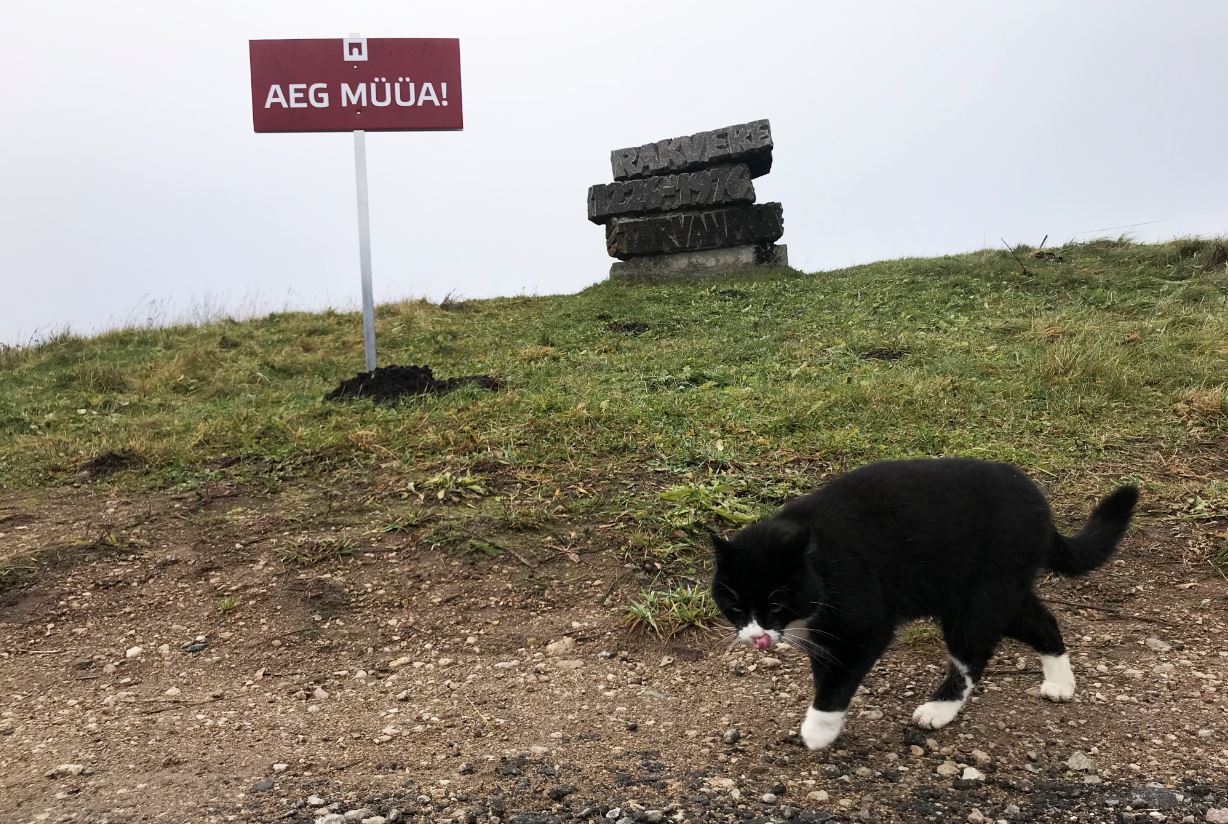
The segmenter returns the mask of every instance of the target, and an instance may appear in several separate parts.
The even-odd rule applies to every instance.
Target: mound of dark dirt
[[[441,380],[435,378],[431,368],[425,365],[390,365],[367,372],[358,373],[355,377],[344,380],[325,396],[325,400],[339,400],[358,397],[366,397],[378,401],[390,401],[409,396],[446,393],[465,385],[474,385],[493,391],[503,388],[503,381],[488,375],[471,375],[454,377]]]
[[[645,323],[637,321],[615,321],[607,324],[607,329],[612,332],[619,333],[637,335],[642,334],[649,330],[649,326]]]
[[[96,478],[105,476],[121,470],[140,466],[143,462],[142,456],[130,449],[104,451],[80,466],[78,471],[81,476],[89,478]]]
[[[885,347],[876,347],[860,354],[860,358],[868,360],[879,360],[890,361],[900,359],[908,354],[907,350]]]

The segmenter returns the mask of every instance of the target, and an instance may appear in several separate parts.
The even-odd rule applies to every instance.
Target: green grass
[[[661,638],[671,637],[688,629],[707,629],[718,621],[719,613],[707,589],[691,585],[683,585],[667,591],[647,590],[624,609],[624,624],[631,629],[649,631]]]
[[[503,392],[471,388],[391,405],[322,401],[324,393],[361,366],[361,326],[355,313],[280,313],[255,320],[159,329],[124,329],[88,339],[65,335],[36,347],[0,350],[0,487],[34,488],[70,484],[87,464],[107,469],[93,481],[123,489],[190,488],[222,479],[275,491],[284,485],[321,483],[423,502],[487,521],[491,535],[530,529],[555,533],[601,522],[623,553],[654,565],[692,565],[703,529],[729,530],[815,484],[821,475],[879,458],[955,454],[1016,461],[1054,492],[1082,500],[1156,455],[1193,454],[1228,434],[1228,274],[1222,242],[1182,240],[1156,246],[1109,240],[1062,247],[1043,259],[1021,248],[1028,275],[1006,250],[885,262],[808,276],[786,271],[671,285],[601,283],[573,296],[381,305],[376,318],[382,363],[429,363],[440,377],[487,372],[507,381]],[[642,335],[611,330],[612,323],[646,323]]]

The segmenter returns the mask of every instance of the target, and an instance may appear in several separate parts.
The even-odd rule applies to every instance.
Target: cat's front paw
[[[838,711],[819,711],[812,706],[808,709],[800,731],[804,744],[811,750],[819,750],[830,746],[840,734],[844,723],[845,713]]]
[[[964,702],[956,701],[931,701],[917,707],[913,714],[913,722],[920,727],[930,729],[939,729],[946,726],[956,717]]]
[[[1044,681],[1040,688],[1040,694],[1048,700],[1056,702],[1067,702],[1072,700],[1075,692],[1075,685],[1072,679],[1066,682],[1050,681]]]

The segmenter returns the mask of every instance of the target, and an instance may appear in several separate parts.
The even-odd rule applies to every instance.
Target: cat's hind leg
[[[1034,593],[1029,592],[1021,607],[1006,629],[1006,635],[1030,646],[1040,653],[1044,674],[1044,680],[1040,688],[1041,694],[1051,701],[1070,701],[1074,696],[1075,682],[1068,655],[1055,618],[1049,610]]]
[[[842,643],[813,649],[810,654],[813,675],[815,682],[815,696],[801,727],[801,736],[808,749],[815,750],[824,749],[832,744],[842,731],[848,706],[860,683],[890,643],[891,633],[862,636],[858,644]]]
[[[985,627],[958,628],[953,630],[950,626],[944,624],[944,633],[950,654],[947,676],[927,702],[917,707],[913,714],[913,721],[918,726],[930,729],[940,729],[950,723],[963,707],[983,672],[1000,638],[997,633]]]

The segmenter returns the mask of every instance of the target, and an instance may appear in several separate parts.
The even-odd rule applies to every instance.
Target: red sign
[[[458,39],[370,39],[360,37],[340,39],[249,40],[254,131],[259,132],[299,132],[409,130],[459,130],[463,127],[459,46]]]

